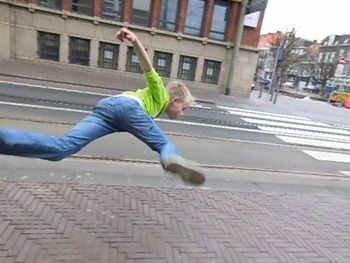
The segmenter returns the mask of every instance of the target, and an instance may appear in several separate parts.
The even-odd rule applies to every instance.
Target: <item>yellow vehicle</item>
[[[335,91],[332,92],[330,96],[329,101],[331,103],[336,103],[342,105],[345,100],[350,99],[350,86],[344,86],[346,85],[339,87],[339,89]]]

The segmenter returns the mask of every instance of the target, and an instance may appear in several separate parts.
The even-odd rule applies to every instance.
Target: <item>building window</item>
[[[98,61],[99,67],[104,68],[113,69],[117,69],[118,57],[119,50],[119,46],[115,44],[100,42],[99,53],[99,63]]]
[[[109,19],[115,20],[117,21],[121,21],[122,13],[122,1],[120,0],[104,0],[103,3],[103,17]]]
[[[93,0],[72,0],[72,11],[81,14],[91,16],[93,15]]]
[[[39,0],[39,5],[42,6],[55,9],[61,9],[61,0]]]
[[[151,1],[149,0],[133,0],[132,3],[133,3],[132,14],[132,23],[137,25],[146,26],[146,27],[149,26],[150,7]]]
[[[180,56],[180,60],[178,73],[178,77],[179,79],[190,80],[194,80],[197,63],[197,58],[184,56]]]
[[[204,65],[202,77],[202,82],[214,84],[217,84],[218,82],[219,73],[220,73],[221,62],[209,60],[205,60],[204,63]]]
[[[160,19],[160,29],[166,30],[169,31],[175,31],[175,29],[177,14],[178,0],[163,0],[162,3]]]
[[[38,54],[40,59],[44,59],[56,61],[59,61],[59,52],[60,36],[57,34],[42,32],[38,32]]]
[[[161,52],[155,51],[154,58],[154,63],[156,71],[160,74],[159,75],[166,77],[170,77],[171,66],[172,62],[172,54],[170,53]]]
[[[89,65],[90,44],[90,40],[78,38],[70,37],[70,42],[69,46],[70,54],[69,59],[70,63],[75,64],[85,65]]]
[[[138,73],[142,73],[142,71],[139,60],[133,47],[128,47],[127,55],[126,70],[126,71]]]
[[[206,1],[200,0],[189,0],[188,2],[188,6],[186,20],[184,29],[184,33],[192,35],[199,36],[201,31],[202,19],[204,10],[205,2]]]
[[[224,40],[225,35],[225,31],[228,17],[228,12],[229,8],[228,3],[219,1],[215,3],[213,15],[212,22],[209,34],[209,38],[215,39],[218,40]]]

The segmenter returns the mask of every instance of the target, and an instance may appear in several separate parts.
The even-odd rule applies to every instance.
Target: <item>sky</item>
[[[341,35],[344,34],[350,34],[350,0],[268,0],[268,4],[266,9],[261,31],[261,34],[273,33],[279,30],[283,32],[291,31],[295,27],[297,37],[304,38],[310,40],[317,40],[318,42],[330,35],[335,34]]]

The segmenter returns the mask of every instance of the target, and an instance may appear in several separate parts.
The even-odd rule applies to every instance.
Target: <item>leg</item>
[[[205,178],[202,172],[197,169],[199,168],[190,163],[186,160],[180,157],[175,146],[169,141],[161,130],[153,120],[147,116],[141,107],[135,104],[134,107],[128,107],[124,113],[120,115],[123,116],[123,129],[129,132],[147,144],[152,149],[156,151],[160,154],[160,162],[164,169],[180,176],[186,183],[190,183],[196,185],[200,185],[205,182]]]
[[[77,152],[91,141],[103,136],[117,131],[108,118],[110,114],[108,114],[100,108],[96,108],[90,115],[85,118],[63,136],[50,136],[34,132],[11,129],[0,129],[0,154],[14,155],[18,156],[39,158],[53,161],[57,161],[69,156]]]

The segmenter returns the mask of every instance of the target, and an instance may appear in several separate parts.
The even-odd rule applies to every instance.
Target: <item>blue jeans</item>
[[[51,136],[29,131],[4,128],[0,130],[0,154],[12,155],[37,158],[54,161],[59,161],[77,152],[92,141],[103,136],[116,132],[129,132],[148,145],[152,150],[157,151],[160,155],[160,162],[164,168],[164,158],[171,156],[177,158],[178,154],[176,147],[169,141],[161,130],[157,125],[144,111],[137,101],[127,97],[120,96],[118,97],[108,97],[101,100],[97,103],[91,114],[86,117],[78,123],[69,131],[64,136]]]

